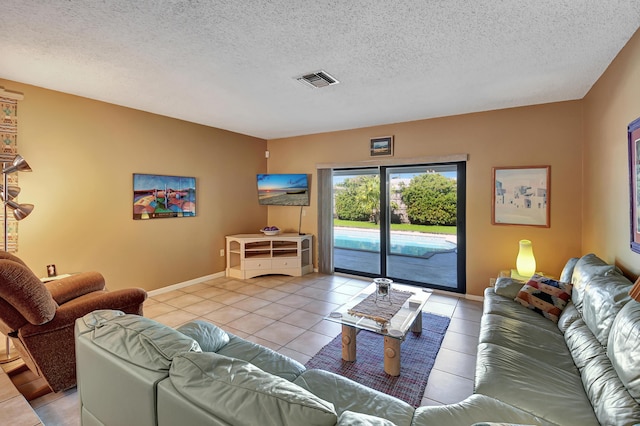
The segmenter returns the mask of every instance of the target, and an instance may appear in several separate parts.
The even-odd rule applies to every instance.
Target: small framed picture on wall
[[[393,136],[387,136],[383,137],[372,138],[370,141],[370,156],[393,156]]]

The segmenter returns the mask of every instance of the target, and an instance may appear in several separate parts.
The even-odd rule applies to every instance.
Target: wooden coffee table
[[[359,303],[376,292],[376,285],[372,283],[346,303],[328,315],[325,319],[342,324],[342,358],[346,361],[356,361],[356,337],[359,330],[367,330],[382,335],[384,339],[384,371],[391,376],[396,376],[400,375],[401,358],[400,353],[400,346],[409,331],[422,332],[422,309],[433,291],[418,287],[396,284],[392,284],[392,291],[397,290],[414,293],[399,308],[397,312],[389,321],[383,324],[367,317],[349,314],[350,310]],[[382,298],[376,303],[389,305],[389,301]]]

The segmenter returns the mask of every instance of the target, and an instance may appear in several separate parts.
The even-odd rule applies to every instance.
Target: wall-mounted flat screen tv
[[[308,206],[310,201],[308,179],[306,174],[257,174],[258,201],[260,205],[283,206]]]

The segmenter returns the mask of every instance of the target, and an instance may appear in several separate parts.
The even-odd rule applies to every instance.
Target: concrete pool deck
[[[457,289],[457,255],[456,250],[441,252],[436,252],[427,257],[419,256],[396,255],[392,254],[388,256],[387,275],[399,281],[403,279],[441,286],[455,290]],[[374,274],[379,274],[379,252],[374,252],[350,249],[334,248],[334,268],[346,269]],[[392,234],[396,233],[416,235],[423,235],[427,237],[445,238],[447,241],[457,244],[457,239],[455,235],[451,235],[397,231],[391,231]],[[359,228],[336,227],[336,229],[346,230],[362,230]],[[374,233],[378,230],[365,230]]]
[[[399,281],[403,279],[437,285],[449,288],[454,292],[457,288],[457,254],[453,252],[435,254],[428,259],[415,257],[393,255],[389,255],[388,271],[387,275]],[[334,268],[347,269],[379,274],[379,253],[345,249],[334,249]]]

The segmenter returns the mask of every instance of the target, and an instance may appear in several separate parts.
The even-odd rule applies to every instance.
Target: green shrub
[[[407,207],[407,214],[412,224],[431,225],[444,225],[451,226],[456,225],[457,209],[457,183],[455,179],[451,179],[436,173],[428,173],[419,175],[411,179],[410,184],[402,190],[402,199]]]
[[[348,178],[343,183],[336,185],[335,198],[334,198],[336,214],[338,219],[358,221],[371,221],[378,224],[379,216],[379,177],[376,175],[363,175],[352,178]]]

